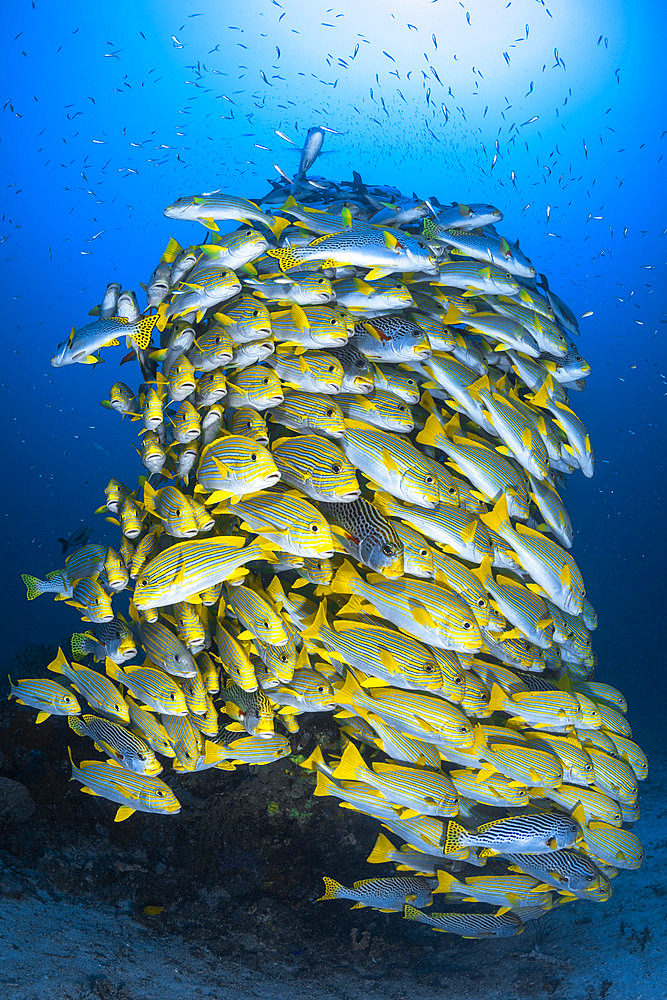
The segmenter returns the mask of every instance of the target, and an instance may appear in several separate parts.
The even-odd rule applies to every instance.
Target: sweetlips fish
[[[442,933],[452,933],[465,939],[477,939],[491,937],[509,937],[524,932],[524,924],[514,912],[506,912],[502,908],[495,913],[479,912],[434,912],[426,914],[409,904],[404,907],[404,918],[425,924]]]
[[[102,347],[119,345],[119,337],[126,336],[141,350],[149,346],[153,329],[157,321],[157,316],[147,316],[133,322],[121,317],[100,319],[77,330],[73,327],[68,339],[60,345],[51,361],[51,365],[57,368],[77,363],[94,364],[100,360],[97,354]]]
[[[370,906],[383,912],[402,912],[405,904],[409,902],[419,907],[428,906],[432,902],[431,891],[437,884],[436,879],[419,876],[403,876],[375,879],[367,879],[355,882],[350,889],[328,877],[323,875],[325,894],[319,900],[347,899],[356,901],[352,907],[354,909]]]
[[[218,190],[200,195],[184,196],[165,208],[164,213],[165,217],[179,220],[208,222],[228,220],[235,220],[245,222],[257,222],[271,228],[274,222],[273,217],[261,211],[255,203],[234,195],[227,195]],[[217,230],[217,225],[208,227]]]
[[[36,723],[41,723],[52,715],[64,715],[68,716],[77,715],[81,712],[81,707],[75,695],[66,688],[49,678],[21,679],[15,683],[9,678],[10,686],[9,699],[14,698],[20,704],[35,708],[38,712]]]
[[[166,758],[184,783],[197,771],[270,763],[292,753],[286,734],[311,732],[310,713],[332,712],[345,740],[340,757],[327,762],[318,746],[303,765],[317,772],[316,795],[328,795],[382,823],[400,842],[378,841],[370,861],[395,864],[407,877],[357,881],[350,889],[330,879],[329,896],[347,896],[467,938],[510,934],[572,898],[604,901],[619,870],[639,867],[643,847],[625,827],[639,816],[638,791],[649,764],[633,739],[623,692],[604,683],[593,647],[598,620],[571,552],[575,533],[563,501],[565,476],[594,471],[593,443],[570,403],[591,369],[574,345],[577,319],[521,250],[493,229],[502,216],[494,206],[442,202],[380,185],[306,177],[326,128],[311,129],[295,178],[282,174],[265,198],[253,201],[220,192],[180,199],[166,210],[167,217],[199,219],[210,231],[203,243],[169,241],[146,287],[150,316],[142,317],[134,294],[113,281],[89,323],[61,345],[53,365],[99,361],[99,349],[125,337],[140,375],[113,385],[107,403],[127,419],[148,476],[129,486],[110,478],[101,512],[118,528],[115,549],[81,537],[62,568],[41,581],[24,576],[29,599],[44,591],[76,604],[90,624],[72,636],[73,664],[60,653],[49,667],[72,684],[33,678],[14,686],[41,715],[68,713],[72,730],[89,736],[112,764],[84,762],[88,788],[117,801],[123,818],[133,808],[178,810],[155,776]],[[421,911],[436,889],[448,898],[440,913]],[[129,625],[114,607],[126,589],[131,602]]]
[[[177,814],[180,810],[180,804],[169,787],[156,776],[131,771],[117,762],[84,761],[77,767],[69,754],[72,768],[71,780],[81,781],[83,793],[98,795],[120,805],[113,819],[117,822],[124,821],[136,811],[166,814]]]
[[[80,717],[68,717],[68,727],[81,736],[87,736],[92,740],[97,750],[109,754],[126,768],[139,774],[157,775],[163,770],[152,748],[145,742],[126,728],[112,721],[93,715],[84,715]]]
[[[238,536],[219,536],[211,539],[186,541],[174,544],[158,555],[145,566],[137,579],[133,599],[134,605],[138,611],[167,606],[183,600],[195,601],[199,594],[217,583],[228,579],[252,560],[266,558],[268,542],[254,541],[245,546],[245,538]]]

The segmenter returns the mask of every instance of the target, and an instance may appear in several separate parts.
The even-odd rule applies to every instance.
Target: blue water
[[[409,194],[497,204],[505,214],[502,233],[515,237],[558,292],[582,318],[580,347],[594,369],[586,391],[572,399],[590,431],[598,458],[595,479],[572,476],[565,496],[576,530],[574,552],[601,620],[594,639],[602,678],[623,687],[640,743],[659,729],[655,692],[662,679],[665,560],[664,536],[666,364],[664,334],[665,225],[664,10],[657,2],[515,0],[503,2],[340,2],[199,2],[193,10],[180,3],[118,0],[111,6],[17,1],[6,10],[2,128],[3,197],[0,254],[3,275],[2,468],[3,646],[10,654],[28,642],[64,641],[80,622],[76,610],[46,598],[27,606],[19,573],[42,574],[63,564],[57,538],[89,522],[97,539],[112,542],[116,533],[94,512],[110,474],[130,481],[142,470],[132,450],[135,431],[98,405],[122,371],[112,350],[103,365],[52,370],[50,358],[73,324],[81,326],[111,279],[140,293],[171,234],[186,246],[201,228],[164,219],[162,209],[180,195],[218,188],[256,198],[266,190],[275,162],[291,175],[307,128],[318,123],[333,129],[313,173],[348,180],[354,168],[369,182],[392,184]]]

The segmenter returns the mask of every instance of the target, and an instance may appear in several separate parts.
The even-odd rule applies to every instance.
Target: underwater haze
[[[569,475],[561,492],[575,528],[573,551],[600,623],[593,637],[597,680],[616,686],[627,696],[635,740],[664,765],[662,628],[666,605],[664,508],[667,484],[665,448],[667,187],[664,44],[667,12],[657,0],[396,0],[390,4],[376,0],[267,0],[183,2],[118,0],[109,9],[83,3],[16,0],[6,12],[0,157],[3,175],[0,250],[4,274],[4,469],[2,552],[6,663],[35,643],[68,651],[71,632],[86,630],[77,609],[47,596],[28,604],[21,573],[41,578],[64,564],[60,540],[88,527],[94,542],[118,546],[118,528],[105,520],[104,489],[111,475],[131,484],[142,474],[135,425],[99,405],[115,381],[137,382],[136,362],[120,365],[125,349],[102,351],[101,363],[54,368],[50,359],[73,327],[83,327],[111,281],[135,292],[143,309],[145,287],[171,236],[184,247],[204,240],[201,224],[165,218],[164,208],[183,196],[219,190],[259,202],[284,175],[293,178],[309,128],[324,129],[324,146],[309,176],[389,186],[422,199],[498,206],[504,215],[497,231],[519,245],[580,322],[576,348],[592,366],[582,391],[570,393],[569,402],[585,424],[595,449],[595,475]],[[660,992],[631,993],[634,973],[613,969],[613,954],[593,993],[567,993],[573,999],[659,997]],[[645,961],[644,948],[665,914],[645,906],[633,925],[632,949]],[[562,994],[527,985],[532,978],[517,971],[516,993],[505,993],[497,977],[479,1000]],[[576,933],[592,934],[608,904],[585,903]],[[123,866],[131,835],[113,832],[114,863]],[[377,969],[381,948],[363,973],[387,985],[392,974]],[[8,997],[43,996],[9,980]],[[649,792],[645,808],[656,818],[665,798]],[[158,889],[140,899],[145,915],[162,900]],[[404,924],[432,946],[450,940]],[[84,819],[84,831],[97,837],[94,821]],[[350,868],[334,877],[362,877]],[[186,996],[199,974],[193,965]],[[152,851],[146,832],[141,849]]]
[[[110,281],[138,290],[175,227],[162,210],[180,195],[221,188],[253,198],[265,193],[276,163],[292,175],[307,128],[320,123],[340,133],[327,135],[317,173],[350,179],[354,169],[366,180],[448,200],[492,202],[504,211],[503,231],[520,242],[578,316],[593,312],[581,322],[581,348],[594,372],[577,405],[597,450],[595,481],[573,478],[566,490],[577,532],[577,555],[601,620],[596,646],[606,681],[624,683],[638,724],[655,725],[651,687],[663,655],[659,628],[665,601],[661,512],[665,483],[664,416],[665,411],[664,278],[665,259],[664,72],[661,50],[666,14],[658,3],[453,2],[351,3],[201,3],[193,12],[181,3],[139,4],[120,0],[111,22],[83,4],[16,3],[8,13],[2,150],[5,190],[1,238],[5,280],[4,453],[8,475],[4,506],[5,630],[11,651],[30,641],[51,641],[77,612],[43,601],[28,614],[19,573],[42,574],[59,565],[59,541],[84,522],[95,525],[96,538],[106,540],[103,517],[94,515],[111,467],[121,480],[134,472],[126,429],[97,406],[121,371],[115,359],[94,369],[52,371],[49,361],[58,342],[83,321]]]

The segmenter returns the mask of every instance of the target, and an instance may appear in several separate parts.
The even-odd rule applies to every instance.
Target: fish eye
[[[69,704],[71,701],[72,700],[70,696],[64,696],[64,699],[63,699],[66,704]]]
[[[587,763],[583,766],[586,771],[590,771],[593,769],[591,764]]]
[[[406,407],[402,405],[399,405],[398,408],[399,412],[406,412]]]
[[[159,797],[164,797],[164,793],[162,790],[158,790],[157,794],[158,794]]]
[[[434,669],[432,665],[428,664],[424,666],[424,672],[428,673],[432,673]]]
[[[483,598],[479,598],[477,602],[477,605],[481,608],[486,606],[486,602]]]
[[[280,657],[280,659],[282,663],[286,663],[288,660],[288,658],[286,654],[281,654]]]
[[[269,622],[265,620],[263,622],[263,626],[268,629],[269,625]]]
[[[331,417],[335,414],[334,413],[333,409],[330,408],[326,410],[326,415],[327,417]]]
[[[463,682],[463,677],[459,675],[456,675],[454,679],[454,683],[460,686]]]
[[[332,366],[328,366],[327,370],[330,372],[332,372],[335,370],[335,366],[331,365]]]
[[[463,628],[467,630],[469,630],[471,627],[471,623],[466,621],[466,622],[463,623]]]
[[[468,731],[468,727],[463,725],[458,727],[458,732],[462,733],[467,733]]]
[[[318,279],[317,283],[319,284],[323,284],[325,283],[325,279]]]
[[[319,529],[319,527],[316,523],[312,523],[314,524],[311,524],[311,530],[313,533],[317,533]]]
[[[388,556],[392,556],[395,552],[395,547],[388,543],[385,543],[382,547],[382,551],[384,555]]]
[[[256,453],[252,453],[251,456],[251,461],[256,462],[257,460],[257,455]],[[249,424],[248,426],[250,426]]]
[[[259,310],[253,310],[252,314],[254,318],[259,316]]]
[[[317,690],[318,690],[319,693],[323,693],[325,692],[325,688],[321,686],[319,686]]]
[[[367,366],[366,365],[363,359],[360,358],[355,360],[355,367],[360,368],[358,369],[363,369]]]
[[[331,466],[331,470],[336,474],[340,473],[341,471],[341,467],[340,465],[336,463]]]
[[[419,554],[423,557],[427,557],[428,555],[429,554],[427,549],[422,549]]]
[[[413,331],[412,336],[413,338],[417,338],[421,337],[421,331]]]
[[[171,693],[170,696],[170,700],[174,701],[176,696],[175,697],[175,693]]]
[[[268,385],[269,381],[268,378],[266,378],[263,380],[263,384],[265,385]]]
[[[426,483],[429,484],[429,485],[434,483],[434,481],[433,477],[429,476],[427,477],[426,478]]]
[[[337,321],[337,319],[336,318],[332,318],[332,319],[330,322],[331,325],[336,325]]]

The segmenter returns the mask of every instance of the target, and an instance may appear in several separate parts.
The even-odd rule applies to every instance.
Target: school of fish
[[[394,188],[306,177],[325,134],[311,128],[296,178],[285,177],[257,202],[219,192],[180,198],[164,210],[167,218],[201,223],[207,233],[188,246],[171,239],[145,286],[146,306],[112,282],[88,324],[73,328],[52,359],[53,366],[98,363],[102,349],[125,342],[141,373],[137,388],[117,380],[103,403],[139,431],[134,446],[145,471],[131,487],[111,477],[100,512],[120,528],[117,549],[84,540],[42,579],[24,574],[28,600],[47,593],[79,609],[84,624],[40,677],[12,680],[10,697],[38,711],[36,722],[59,715],[103,756],[94,759],[79,739],[71,745],[72,776],[86,792],[117,803],[116,821],[140,811],[174,815],[181,809],[167,775],[270,763],[291,753],[290,739],[310,712],[331,713],[340,726],[341,752],[327,760],[319,746],[302,765],[316,774],[315,793],[377,818],[383,829],[367,861],[395,866],[397,874],[342,885],[326,875],[324,899],[347,899],[467,938],[513,935],[554,907],[578,899],[606,901],[618,872],[642,865],[642,845],[628,827],[638,819],[637,784],[647,776],[647,759],[633,740],[622,692],[593,678],[597,661],[590,641],[598,619],[571,551],[574,530],[559,491],[569,473],[593,474],[594,452],[586,429],[570,405],[591,370],[576,348],[577,320],[521,248],[502,235],[498,208],[406,197]]]

